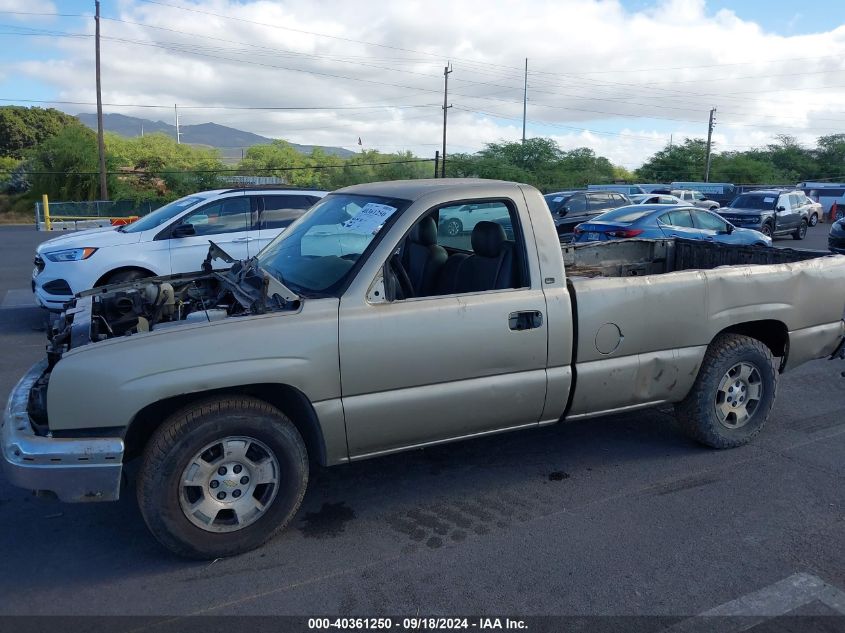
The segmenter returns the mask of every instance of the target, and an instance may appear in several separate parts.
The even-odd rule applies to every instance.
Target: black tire
[[[137,498],[143,518],[155,538],[164,546],[179,556],[197,559],[211,559],[237,555],[259,547],[287,526],[300,506],[308,483],[309,467],[306,447],[296,427],[281,411],[263,401],[245,395],[210,399],[187,407],[167,419],[156,431],[146,446],[137,482]],[[254,492],[244,491],[241,503],[260,492],[269,501],[241,527],[236,527],[240,520],[221,515],[232,510],[223,510],[205,528],[199,527],[196,518],[190,518],[183,508],[186,490],[200,487],[182,486],[188,468],[209,452],[198,454],[205,447],[228,441],[236,442],[245,439],[259,445],[274,459],[269,470],[276,472],[274,489],[268,491],[265,484],[253,485]],[[208,461],[213,477],[217,476],[217,463],[225,473],[229,453],[226,447],[218,456],[219,461]],[[238,484],[238,475],[231,474],[223,486],[208,485],[220,494]],[[253,472],[232,468],[231,473]],[[220,504],[209,496],[208,501],[215,505]]]
[[[814,227],[818,225],[819,221],[819,217],[818,213],[814,212],[815,213],[812,213],[809,219],[809,226]]]
[[[802,220],[798,228],[792,235],[793,239],[800,241],[801,240],[805,239],[807,233],[808,227],[807,220]]]
[[[683,431],[693,439],[707,446],[718,449],[735,448],[748,443],[765,425],[775,399],[778,377],[769,348],[756,339],[736,334],[722,334],[709,345],[693,388],[683,401],[675,405],[676,418]],[[746,421],[738,426],[731,424],[727,418],[723,423],[717,412],[718,407],[730,408],[730,401],[719,402],[725,379],[729,379],[733,391],[731,371],[739,365],[752,367],[756,370],[757,382],[747,381],[742,391],[737,390],[732,398],[742,393],[750,395],[752,385],[760,385],[760,396]],[[749,398],[745,405],[746,413],[752,402]],[[742,406],[734,403],[733,407]]]
[[[772,238],[774,237],[772,226],[770,223],[764,223],[761,228],[760,232],[769,237]]]
[[[441,226],[441,230],[442,234],[446,236],[453,237],[460,235],[463,230],[462,222],[456,218],[451,218],[444,222]]]
[[[153,275],[147,271],[139,269],[128,269],[114,272],[107,276],[101,285],[109,285],[134,281],[149,277]]]

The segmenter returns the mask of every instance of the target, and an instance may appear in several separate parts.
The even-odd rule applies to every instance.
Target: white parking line
[[[21,289],[13,289],[6,291],[2,302],[0,302],[0,308],[11,308],[32,307],[36,307],[35,301],[31,289],[27,288]]]
[[[745,595],[669,627],[666,631],[689,633],[705,632],[730,633],[747,630],[768,619],[784,615],[812,602],[818,602],[839,613],[845,615],[845,593],[816,576],[804,573],[797,573],[767,587]]]

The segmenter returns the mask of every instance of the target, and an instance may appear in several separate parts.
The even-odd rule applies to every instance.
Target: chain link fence
[[[49,202],[47,210],[42,202],[36,202],[35,208],[36,229],[41,230],[64,231],[78,230],[125,224],[151,212],[163,204],[149,201],[139,202],[128,200],[119,200],[115,201]]]

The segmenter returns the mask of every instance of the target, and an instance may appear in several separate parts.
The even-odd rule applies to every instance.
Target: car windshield
[[[176,216],[183,211],[204,199],[198,196],[186,196],[163,206],[135,222],[120,228],[123,232],[130,233],[140,232],[155,228],[168,221]]]
[[[604,213],[594,219],[597,221],[609,221],[625,223],[632,223],[654,212],[653,208],[645,210],[641,208],[626,206]]]
[[[743,194],[735,198],[729,206],[732,208],[741,209],[772,210],[776,206],[777,194]]]
[[[397,199],[347,194],[332,194],[324,198],[262,250],[257,256],[258,265],[296,293],[308,296],[330,295],[343,285],[358,261],[376,240],[385,227],[407,208],[410,202]]]

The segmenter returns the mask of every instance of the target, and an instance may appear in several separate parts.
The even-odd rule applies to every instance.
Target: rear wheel
[[[443,234],[450,237],[454,237],[460,234],[463,228],[462,224],[459,220],[455,218],[451,218],[445,222],[442,226],[442,230]]]
[[[145,450],[137,487],[138,502],[145,522],[157,540],[179,556],[204,559],[237,555],[260,546],[288,524],[299,507],[308,483],[308,459],[303,440],[293,423],[282,413],[267,403],[250,397],[213,398],[182,410],[164,422],[154,434]]]
[[[765,425],[775,398],[777,383],[777,375],[769,348],[756,339],[736,334],[725,334],[714,340],[708,348],[698,376],[692,389],[685,399],[675,407],[677,419],[682,429],[692,438],[705,445],[718,449],[738,447],[750,441]]]
[[[808,224],[806,220],[802,220],[799,226],[796,230],[792,235],[795,240],[803,240],[806,236],[808,228]]]

